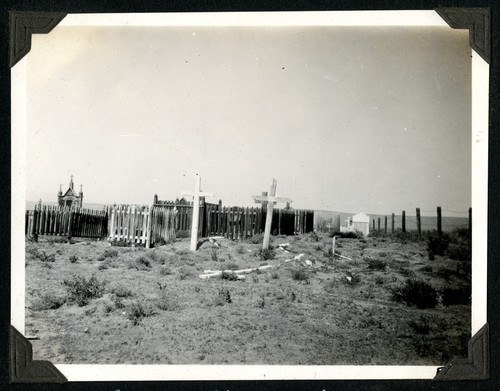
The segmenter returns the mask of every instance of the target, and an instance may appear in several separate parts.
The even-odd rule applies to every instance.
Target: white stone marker
[[[193,196],[192,226],[191,224],[191,236],[190,251],[197,251],[197,243],[199,220],[199,205],[200,197],[213,197],[213,194],[207,193],[201,191],[201,178],[197,173],[196,177],[195,188],[194,192],[185,191],[180,194],[186,196]]]
[[[288,198],[281,198],[275,196],[276,192],[277,183],[276,179],[273,179],[269,195],[265,196],[253,196],[253,199],[258,202],[267,202],[267,208],[265,228],[263,244],[263,249],[267,249],[269,246],[272,221],[274,204],[278,202],[292,202],[292,200]]]

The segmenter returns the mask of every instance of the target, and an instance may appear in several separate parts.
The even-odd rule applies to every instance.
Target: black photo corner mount
[[[11,325],[10,330],[10,378],[12,383],[63,383],[67,382],[66,377],[49,361],[41,361],[33,360],[32,344],[15,328]]]
[[[59,12],[29,12],[9,11],[10,33],[9,64],[11,68],[27,54],[31,48],[31,35],[35,33],[42,34],[47,34],[68,14]]]
[[[472,338],[468,344],[468,357],[464,358],[458,357],[453,358],[443,367],[439,367],[434,380],[486,380],[490,378],[490,345],[489,326],[487,322]]]
[[[472,49],[476,51],[489,65],[491,60],[491,39],[490,30],[491,26],[490,17],[490,8],[436,8],[435,10],[440,16],[451,28],[458,29],[469,29],[469,43]]]

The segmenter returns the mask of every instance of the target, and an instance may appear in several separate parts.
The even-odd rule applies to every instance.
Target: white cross
[[[201,191],[201,178],[197,173],[196,177],[195,188],[194,192],[185,191],[180,194],[186,196],[193,196],[193,211],[192,215],[191,236],[190,251],[196,251],[197,247],[197,242],[199,219],[199,201],[200,197],[213,197],[213,194],[207,193]]]
[[[273,213],[274,204],[278,202],[292,202],[292,200],[288,198],[278,197],[275,196],[277,183],[276,179],[273,179],[269,195],[265,196],[253,196],[253,199],[257,202],[267,202],[267,208],[265,228],[263,245],[263,249],[267,249],[269,247],[270,235]]]

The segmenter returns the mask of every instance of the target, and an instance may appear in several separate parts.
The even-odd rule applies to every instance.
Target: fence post
[[[375,231],[375,219],[372,220],[373,231]]]
[[[437,208],[437,227],[438,235],[441,236],[442,234],[442,223],[441,208],[439,205]]]
[[[469,211],[469,236],[471,243],[472,241],[472,209],[470,206],[468,213]]]
[[[391,227],[391,233],[394,234],[395,226],[395,215],[393,212],[391,218],[392,218]]]
[[[68,239],[67,237],[68,244],[71,244],[72,233],[73,225],[73,210],[70,210],[68,226]]]
[[[33,240],[36,242],[38,242],[38,233],[37,229],[38,221],[38,214],[36,206],[35,206],[33,211],[32,234]]]
[[[402,211],[402,232],[405,233],[406,231],[405,213],[405,211]]]
[[[416,208],[417,227],[418,233],[419,238],[421,235],[421,223],[420,208]]]
[[[151,230],[152,224],[152,213],[153,205],[150,205],[148,211],[148,213],[144,216],[147,218],[147,222],[146,235],[147,236],[146,241],[146,247],[148,250],[151,246],[151,242],[152,228]]]
[[[387,234],[387,216],[384,216],[384,233]]]
[[[381,220],[379,216],[377,223],[378,232],[379,230],[380,232],[380,226]]]

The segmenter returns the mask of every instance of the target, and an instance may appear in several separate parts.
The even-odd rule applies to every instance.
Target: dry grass
[[[387,238],[338,238],[337,246],[350,261],[327,253],[332,239],[318,233],[318,238],[308,235],[272,238],[274,256],[261,260],[261,242],[256,238],[242,242],[219,240],[221,247],[217,249],[207,241],[196,253],[189,252],[189,238],[150,250],[122,247],[110,247],[104,241],[72,244],[40,242],[27,244],[26,288],[27,304],[26,332],[41,337],[32,343],[37,359],[46,359],[56,363],[216,364],[365,365],[442,365],[446,357],[466,354],[462,336],[470,330],[470,306],[465,288],[470,280],[470,263],[436,255],[433,261],[426,260],[426,241],[394,240]],[[393,290],[404,285],[408,277],[427,281],[437,292],[436,308],[421,308],[392,300]],[[99,287],[97,295],[88,295],[85,305],[81,307],[71,299],[62,281],[78,276]],[[197,276],[205,270],[253,268],[265,263],[275,267],[259,273],[247,274],[243,281],[228,276],[203,281]],[[283,262],[300,253],[307,254],[299,261]],[[288,254],[278,248],[279,243],[290,243]],[[456,291],[461,294],[460,300],[452,300]],[[367,259],[376,259],[371,269]]]

